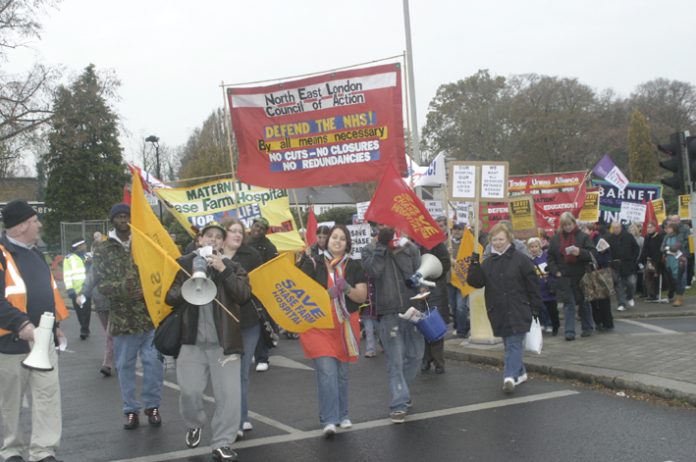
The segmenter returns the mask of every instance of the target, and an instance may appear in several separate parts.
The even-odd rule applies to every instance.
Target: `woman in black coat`
[[[527,256],[516,250],[512,244],[513,237],[508,227],[503,224],[498,224],[492,228],[489,234],[492,249],[491,256],[479,264],[477,254],[472,255],[472,260],[467,279],[468,284],[477,288],[486,287],[485,295],[486,309],[494,335],[503,338],[505,349],[503,390],[507,393],[513,392],[514,388],[527,380],[527,374],[523,363],[524,339],[531,326],[533,316],[538,316],[543,303],[535,268]]]
[[[558,278],[558,287],[557,294],[564,305],[565,337],[567,341],[575,340],[575,308],[578,307],[582,325],[582,337],[591,336],[594,329],[590,304],[585,301],[584,295],[580,287],[580,281],[586,272],[586,268],[596,254],[595,246],[590,237],[579,229],[575,217],[569,212],[564,212],[559,219],[560,223],[559,230],[552,239],[548,254],[548,260],[549,272]]]

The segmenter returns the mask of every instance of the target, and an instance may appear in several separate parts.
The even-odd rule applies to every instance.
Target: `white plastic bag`
[[[529,332],[526,334],[524,344],[525,350],[533,353],[540,354],[542,350],[543,342],[542,330],[541,326],[539,322],[539,318],[535,317],[534,316]]]

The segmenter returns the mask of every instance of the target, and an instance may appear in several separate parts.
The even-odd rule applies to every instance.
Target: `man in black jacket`
[[[635,238],[629,232],[624,229],[619,221],[613,221],[610,227],[610,233],[607,238],[610,248],[612,259],[612,271],[618,302],[617,311],[625,311],[626,306],[631,307],[635,305],[634,298],[637,276],[637,260],[640,250]]]

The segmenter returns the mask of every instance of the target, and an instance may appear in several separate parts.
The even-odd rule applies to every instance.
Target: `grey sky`
[[[44,62],[65,65],[67,76],[75,76],[92,61],[99,69],[112,68],[122,81],[118,110],[127,133],[122,138],[127,158],[133,158],[145,136],[156,133],[167,146],[180,146],[213,109],[223,104],[220,84],[269,79],[330,69],[399,54],[405,49],[401,0],[247,0],[243,1],[121,0],[113,2],[89,0],[65,0],[45,17],[42,41],[32,44],[33,49],[16,52],[11,58],[11,68],[18,69],[36,55]],[[439,85],[461,79],[485,68],[498,75],[533,73],[575,78],[599,91],[609,87],[625,97],[639,84],[658,77],[696,82],[696,62],[691,55],[694,31],[687,20],[695,10],[692,0],[594,0],[572,1],[512,0],[410,0],[418,116],[421,129],[430,103]]]

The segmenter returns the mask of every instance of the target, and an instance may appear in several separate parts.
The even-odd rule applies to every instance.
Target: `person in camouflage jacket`
[[[116,204],[111,209],[109,218],[114,229],[109,232],[108,239],[95,248],[94,260],[97,289],[108,299],[110,311],[110,334],[112,335],[116,370],[117,370],[125,418],[124,428],[130,430],[139,426],[139,414],[141,405],[136,396],[136,363],[139,354],[143,369],[142,400],[149,423],[152,427],[162,425],[159,411],[163,381],[163,364],[157,351],[153,344],[154,327],[146,306],[137,268],[131,255],[130,208],[127,204]]]

